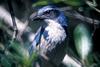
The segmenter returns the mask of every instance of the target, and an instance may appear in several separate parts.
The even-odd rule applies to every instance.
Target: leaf
[[[9,46],[9,48],[5,53],[8,59],[9,58],[12,62],[16,62],[18,66],[19,65],[23,67],[31,67],[34,60],[36,60],[37,56],[37,54],[36,53],[32,53],[32,55],[30,57],[28,50],[22,45],[16,42],[15,42]]]
[[[48,2],[46,1],[39,1],[37,2],[32,4],[32,8],[33,7],[39,6],[48,5]]]
[[[17,62],[19,62],[20,64],[28,66],[30,63],[29,63],[29,59],[30,57],[27,49],[26,50],[25,47],[17,43],[14,43],[12,45],[10,45],[9,52],[8,53],[6,53],[7,56],[9,56],[10,58],[12,57],[13,59],[15,59]],[[12,56],[10,57],[10,56]]]
[[[11,64],[13,64],[9,61],[11,60],[9,60],[3,55],[2,55],[0,60],[3,67],[11,67]]]
[[[92,41],[91,36],[92,36],[90,32],[88,27],[84,24],[80,24],[75,28],[74,33],[74,38],[75,44],[77,51],[80,56],[82,60],[85,60],[92,49]]]
[[[39,6],[37,7],[41,6],[53,4],[58,4],[58,6],[60,2],[61,3],[67,4],[65,5],[76,6],[74,7],[79,6],[80,6],[86,3],[82,0],[41,0],[43,1],[39,0],[35,2],[34,2],[32,6],[32,7],[36,7]],[[60,4],[62,5],[64,4],[62,4]]]
[[[82,0],[64,0],[66,4],[73,6],[80,6],[84,4],[84,1]]]

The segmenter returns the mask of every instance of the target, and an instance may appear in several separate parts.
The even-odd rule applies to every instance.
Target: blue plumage
[[[44,28],[42,27],[40,27],[35,35],[35,37],[31,45],[28,50],[29,50],[29,54],[32,54],[34,50],[35,53],[37,49],[36,50],[36,46],[40,43],[41,36],[43,33],[44,32]]]
[[[42,20],[47,23],[47,27],[46,25],[43,29],[43,27],[40,28],[35,37],[30,47],[29,48],[29,52],[31,55],[32,51],[39,50],[40,55],[44,55],[50,59],[54,64],[59,65],[65,54],[65,50],[66,46],[65,41],[67,37],[66,28],[67,30],[67,22],[68,22],[62,11],[60,11],[57,7],[53,6],[46,6],[38,10],[37,14],[31,19],[36,20],[34,19],[38,20]]]

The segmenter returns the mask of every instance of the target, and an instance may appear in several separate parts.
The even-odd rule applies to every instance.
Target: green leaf
[[[84,4],[84,1],[82,0],[64,0],[66,4],[73,6],[80,6]]]
[[[86,3],[82,0],[40,0],[36,1],[35,3],[33,3],[32,7],[37,7],[46,5],[53,4],[58,4],[58,6],[60,2],[61,3],[67,4],[65,5],[76,6],[74,7],[79,6],[80,6]],[[60,4],[62,5],[64,4],[62,4]]]
[[[6,57],[2,55],[1,59],[0,60],[3,67],[11,67],[11,63]]]
[[[29,65],[29,57],[30,57],[27,49],[25,49],[25,47],[17,43],[13,43],[12,45],[10,45],[9,52],[5,54],[7,54],[7,56],[12,56],[12,58],[14,58],[16,61],[19,62],[20,64],[28,66]],[[9,53],[10,52],[10,53]]]
[[[74,33],[74,38],[75,44],[77,51],[81,58],[83,60],[87,59],[88,54],[89,54],[92,49],[92,41],[91,37],[92,37],[91,33],[88,27],[84,24],[80,24],[75,28]]]
[[[32,8],[33,7],[39,6],[48,5],[48,2],[46,1],[39,1],[37,2],[32,4]]]
[[[35,53],[32,54],[32,56],[30,56],[28,50],[22,45],[16,42],[14,42],[14,43],[10,45],[8,50],[5,51],[6,56],[13,61],[24,67],[28,67],[32,66],[33,61],[37,58],[37,54]]]

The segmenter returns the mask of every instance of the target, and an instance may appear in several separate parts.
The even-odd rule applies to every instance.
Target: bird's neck
[[[47,26],[51,27],[52,29],[55,28],[62,29],[66,31],[67,31],[67,25],[61,25],[60,22],[59,24],[57,20],[51,20],[49,19],[44,21],[47,22]],[[66,33],[67,35],[67,32]]]
[[[59,24],[56,20],[55,20],[48,19],[44,21],[48,23],[47,24],[48,26],[56,28],[57,26],[57,28],[62,26],[60,25],[62,24]]]
[[[63,26],[59,23],[57,22],[59,21],[49,19],[44,21],[47,22],[47,28],[50,28],[50,30],[48,30],[49,32],[52,28],[52,30],[59,31],[57,30],[63,31],[63,29],[67,35],[66,30],[67,30],[67,26]]]

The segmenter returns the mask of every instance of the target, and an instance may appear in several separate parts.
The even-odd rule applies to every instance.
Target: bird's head
[[[47,22],[48,23],[50,23],[49,20],[54,21],[55,21],[63,26],[67,26],[67,22],[66,24],[67,21],[62,11],[60,11],[57,7],[53,6],[45,6],[43,7],[36,12],[37,13],[30,16],[32,17],[30,17],[32,21],[37,20],[43,20]]]

